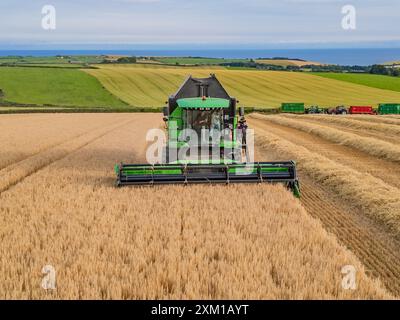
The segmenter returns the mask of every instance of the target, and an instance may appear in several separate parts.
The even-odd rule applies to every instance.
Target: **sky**
[[[127,48],[189,48],[196,47],[219,48],[289,48],[348,47],[400,47],[400,0],[197,0],[29,0],[0,0],[0,49],[65,47],[66,49],[76,47],[88,47],[93,48],[104,46]],[[44,5],[52,5],[56,10],[56,30],[46,30],[42,29],[42,9]],[[342,24],[343,15],[342,8],[346,5],[352,5],[355,9],[356,29],[343,29]]]

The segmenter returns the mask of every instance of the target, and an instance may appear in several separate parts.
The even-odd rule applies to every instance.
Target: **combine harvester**
[[[294,161],[277,162],[260,162],[246,163],[243,158],[248,159],[247,147],[238,136],[238,128],[240,120],[244,121],[244,109],[240,108],[238,116],[236,111],[237,100],[229,96],[214,74],[210,77],[199,79],[190,77],[186,80],[176,93],[169,98],[167,107],[164,108],[164,120],[167,125],[168,136],[163,157],[164,164],[120,164],[115,167],[117,178],[116,186],[135,185],[178,184],[221,183],[282,183],[292,190],[295,196],[300,197],[299,183],[296,171],[296,165]],[[219,138],[217,142],[206,139],[201,139],[197,146],[199,150],[212,149],[218,147],[219,153],[216,158],[208,153],[206,157],[201,156],[194,159],[177,157],[181,148],[187,148],[187,140],[181,136],[187,128],[201,135],[201,131],[214,129],[215,128],[229,132]],[[244,150],[246,155],[244,158],[242,150]]]

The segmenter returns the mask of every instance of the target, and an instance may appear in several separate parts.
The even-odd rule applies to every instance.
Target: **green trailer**
[[[378,114],[382,115],[393,114],[400,114],[400,104],[380,104],[378,110]]]
[[[304,114],[305,112],[305,104],[303,103],[282,103],[281,108],[282,113],[289,113]]]
[[[299,183],[296,170],[296,164],[293,160],[273,162],[258,162],[252,163],[247,161],[247,141],[241,136],[241,132],[245,131],[244,108],[237,109],[237,100],[229,95],[215,76],[215,74],[208,78],[197,78],[189,77],[182,85],[175,94],[171,95],[164,110],[164,120],[166,124],[167,140],[163,151],[162,162],[155,164],[121,164],[114,166],[117,177],[116,186],[137,185],[191,184],[272,183],[280,183],[286,185],[288,189],[292,190],[295,196],[300,197]],[[188,131],[196,137],[194,145],[190,151],[196,151],[193,157],[185,151],[189,146],[186,134]],[[217,135],[216,139],[203,138],[206,131],[210,132],[226,132],[222,135]],[[201,153],[205,150],[210,152]]]

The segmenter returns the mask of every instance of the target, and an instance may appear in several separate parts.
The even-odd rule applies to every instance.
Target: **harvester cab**
[[[188,77],[175,94],[169,97],[167,105],[163,111],[163,118],[166,124],[167,142],[164,148],[161,164],[122,164],[115,167],[117,178],[117,186],[132,185],[177,184],[208,183],[214,184],[219,183],[282,183],[292,190],[295,196],[300,196],[299,184],[294,161],[274,162],[248,162],[246,131],[247,125],[243,126],[244,120],[244,107],[237,109],[238,101],[229,95],[214,74],[207,78],[198,78]]]
[[[221,162],[242,162],[240,155],[241,146],[237,136],[238,117],[236,114],[237,99],[229,96],[214,74],[210,78],[200,79],[189,77],[175,94],[169,97],[167,108],[165,110],[164,119],[167,123],[168,141],[166,146],[164,162],[168,163],[177,162],[181,163],[190,162],[196,162],[196,157],[199,162],[206,162],[210,161],[209,156],[212,155],[214,161]],[[186,148],[192,151],[197,147],[193,157],[180,151]],[[242,108],[239,115],[244,116]],[[197,141],[193,142],[193,135],[196,137]],[[218,151],[218,156],[214,153]]]

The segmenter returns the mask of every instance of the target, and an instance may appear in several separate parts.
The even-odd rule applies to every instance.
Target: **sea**
[[[37,57],[44,56],[67,55],[120,55],[178,57],[195,57],[218,58],[232,59],[233,58],[246,58],[251,59],[280,57],[301,59],[329,64],[344,65],[354,65],[365,66],[400,60],[400,48],[376,48],[338,49],[333,49],[237,49],[211,49],[213,50],[199,49],[159,50],[153,49],[146,50],[142,49],[138,50],[75,50],[0,50],[0,56],[33,56]]]

